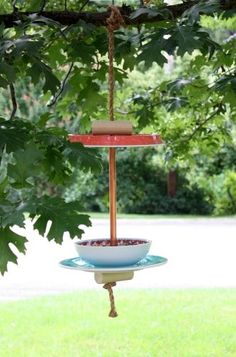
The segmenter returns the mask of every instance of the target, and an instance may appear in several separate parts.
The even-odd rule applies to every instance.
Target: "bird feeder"
[[[84,240],[74,243],[79,256],[70,259],[66,259],[59,263],[66,268],[81,270],[94,273],[95,281],[99,284],[104,284],[104,288],[108,290],[110,299],[111,309],[109,316],[113,318],[117,316],[112,288],[118,281],[129,280],[133,278],[134,272],[143,269],[159,266],[167,262],[166,258],[154,255],[148,255],[151,244],[150,240],[138,238],[133,239],[125,238],[117,238],[116,197],[116,189],[117,185],[116,176],[116,149],[122,147],[143,147],[156,146],[164,143],[158,134],[147,135],[132,133],[132,126],[130,122],[114,120],[114,111],[113,107],[114,87],[113,59],[114,47],[114,30],[119,28],[123,20],[117,8],[111,5],[111,15],[107,21],[109,45],[108,58],[109,56],[109,121],[96,121],[92,123],[92,133],[87,135],[79,134],[73,134],[69,135],[69,140],[72,144],[78,142],[89,148],[108,148],[109,154],[109,204],[110,226],[110,239]]]

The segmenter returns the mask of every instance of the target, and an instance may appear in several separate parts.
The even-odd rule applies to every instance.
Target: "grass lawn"
[[[62,357],[117,357],[124,357],[128,356],[137,357],[221,357],[236,356],[236,289],[184,290],[116,290],[117,309],[119,314],[118,318],[112,319],[107,317],[108,309],[108,299],[107,292],[101,288],[101,290],[81,291],[71,294],[14,302],[0,302],[0,357]]]

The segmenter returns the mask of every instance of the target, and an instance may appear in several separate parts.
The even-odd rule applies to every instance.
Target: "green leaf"
[[[43,147],[48,146],[54,146],[52,145],[58,146],[62,146],[66,144],[67,137],[68,135],[67,131],[63,128],[55,127],[50,127],[45,130],[41,130],[36,133],[35,137],[37,142],[43,146]]]
[[[13,66],[11,66],[6,63],[2,62],[1,64],[0,62],[0,73],[5,75],[8,81],[10,82],[14,82],[16,78],[15,70]]]
[[[44,162],[43,160],[44,171],[50,181],[55,184],[65,184],[65,182],[70,176],[71,171],[63,157],[61,152],[62,151],[57,148],[53,146],[48,146],[46,149],[45,153]],[[52,164],[53,161],[53,166]]]
[[[9,178],[5,177],[4,178],[0,176],[0,200],[2,201],[4,200],[6,196],[6,192],[9,184],[8,179]]]
[[[47,225],[49,220],[52,221],[50,230],[47,236],[49,240],[53,239],[58,243],[62,243],[63,236],[64,232],[68,232],[72,238],[76,237],[80,237],[84,231],[78,227],[79,225],[92,226],[88,215],[80,214],[81,208],[80,203],[76,201],[67,203],[62,199],[57,197],[52,197],[44,196],[36,202],[34,202],[36,214],[40,216],[34,226],[34,227],[39,230],[40,235],[44,235]]]
[[[183,18],[181,19],[187,19],[188,23],[192,25],[200,20],[200,14],[212,14],[217,11],[218,11],[220,7],[220,3],[219,0],[210,0],[206,1],[201,1],[197,4],[193,6],[189,9],[185,11],[181,17]]]
[[[15,151],[23,147],[30,137],[30,133],[33,127],[30,123],[19,119],[8,121],[1,118],[0,119],[0,147],[1,151],[5,146],[7,152]]]
[[[161,66],[168,62],[166,58],[161,52],[163,48],[163,39],[153,38],[150,42],[143,46],[141,54],[137,57],[138,62],[144,61],[147,69],[149,67],[155,62]]]
[[[39,50],[43,44],[43,41],[34,39],[34,36],[25,35],[17,39],[11,42],[14,47],[13,53],[17,56],[20,55],[22,55],[22,52],[24,52],[28,54],[29,56],[34,58],[39,54]]]
[[[58,79],[52,72],[51,68],[44,63],[40,60],[38,59],[34,59],[34,61],[35,61],[30,69],[28,69],[28,75],[30,75],[32,79],[34,84],[37,84],[41,75],[45,76],[45,80],[43,88],[44,92],[51,91],[52,94],[55,94],[58,89],[60,85],[60,81]]]
[[[119,42],[117,38],[116,41],[116,48],[115,53],[116,63],[119,64],[123,62],[123,67],[125,70],[129,68],[131,70],[135,67],[136,61],[136,59],[134,55],[134,49],[132,46],[132,38],[130,38],[126,36],[126,37],[119,39]]]
[[[43,88],[44,92],[51,91],[52,94],[55,94],[57,91],[60,85],[60,82],[56,76],[49,70],[44,70],[45,82]]]
[[[177,97],[169,97],[166,101],[165,105],[168,111],[174,111],[187,105],[188,103],[188,99],[185,97],[175,96]]]
[[[9,226],[5,228],[0,228],[0,270],[1,274],[4,274],[7,270],[7,266],[8,262],[18,263],[17,262],[17,257],[10,246],[10,243],[14,245],[18,250],[19,252],[24,253],[26,252],[25,244],[28,240],[26,238],[18,235],[11,230]]]
[[[73,40],[70,45],[69,54],[71,62],[72,61],[77,61],[79,60],[83,62],[84,63],[88,63],[93,62],[93,56],[94,56],[96,52],[96,48],[91,44],[87,44],[77,40]]]
[[[192,27],[187,25],[181,26],[177,25],[172,34],[170,41],[173,41],[178,46],[178,50],[177,51],[178,55],[183,56],[186,52],[191,53],[196,49],[200,48],[202,46],[203,42],[202,36],[203,35],[198,32],[194,31]]]
[[[217,89],[223,91],[229,86],[236,92],[236,72],[228,75],[224,75],[218,80],[216,82],[214,86]]]
[[[179,78],[175,80],[168,83],[167,88],[170,91],[168,92],[172,95],[181,92],[184,87],[189,84],[193,82],[194,78]]]
[[[24,205],[20,204],[19,206],[14,206],[13,202],[7,201],[3,201],[1,205],[0,206],[1,211],[0,218],[1,225],[4,229],[6,226],[10,226],[17,225],[21,227],[24,227],[24,223],[25,219],[24,214]]]
[[[31,77],[32,79],[32,81],[36,86],[39,81],[42,73],[41,67],[36,63],[32,63],[34,64],[29,68],[28,67],[27,74],[27,75]]]
[[[224,99],[225,103],[229,103],[231,107],[231,109],[235,108],[236,106],[236,99],[235,101],[236,95],[236,91],[231,89],[232,88],[228,88],[225,92],[224,95]],[[233,121],[233,116],[232,119]]]
[[[104,98],[100,93],[100,87],[97,83],[93,82],[89,79],[88,80],[87,84],[86,82],[86,87],[80,91],[78,96],[78,100],[81,104],[82,101],[82,108],[85,112],[87,110],[91,111],[95,111],[97,109],[98,105],[104,105]]]
[[[143,106],[143,107],[135,112],[136,117],[138,118],[139,128],[140,129],[142,129],[149,125],[153,121],[154,117],[155,113],[154,115],[153,107],[149,107],[146,105]]]
[[[59,65],[57,64],[63,64],[67,59],[62,51],[62,46],[61,39],[58,40],[53,43],[52,44],[48,49],[48,53],[47,54],[48,60],[53,67],[55,68]]]
[[[31,186],[33,184],[29,180],[29,178],[38,175],[40,172],[39,161],[42,160],[43,154],[32,142],[25,147],[27,148],[16,151],[14,154],[15,164],[9,164],[8,169],[8,174],[14,183],[14,187],[18,187],[19,188]]]
[[[68,142],[66,148],[64,152],[65,157],[67,157],[70,162],[73,166],[79,165],[82,169],[87,170],[85,171],[90,170],[97,174],[101,172],[102,168],[101,158],[98,153],[97,151],[98,150],[85,148],[81,143],[72,143]]]
[[[30,11],[36,11],[40,10],[43,4],[44,4],[44,0],[31,0],[29,6],[27,10]]]
[[[47,112],[46,112],[44,113],[40,116],[40,117],[38,121],[38,124],[39,128],[44,128],[49,119],[50,119],[51,113]]]
[[[158,16],[158,15],[163,17],[164,20],[169,14],[170,14],[168,10],[164,9],[163,10],[159,9],[148,8],[146,7],[142,7],[131,13],[132,14],[128,17],[132,20],[140,18],[138,17],[152,18]]]
[[[8,87],[9,83],[0,75],[0,87],[7,89],[6,88]]]

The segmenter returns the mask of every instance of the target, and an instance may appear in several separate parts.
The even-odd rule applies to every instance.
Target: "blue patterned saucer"
[[[90,272],[109,272],[130,271],[134,271],[159,266],[164,264],[168,261],[166,258],[158,256],[151,255],[147,255],[146,257],[137,263],[136,264],[119,267],[102,267],[100,266],[98,267],[94,265],[88,263],[83,260],[79,257],[72,258],[63,260],[59,263],[61,267],[72,269],[80,270]]]

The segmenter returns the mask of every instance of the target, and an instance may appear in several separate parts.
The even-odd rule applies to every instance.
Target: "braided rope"
[[[114,56],[114,31],[118,29],[123,25],[125,24],[122,16],[119,10],[116,6],[111,5],[109,8],[111,12],[110,16],[107,20],[108,42],[108,48],[109,68],[108,77],[109,91],[108,102],[109,118],[112,122],[114,119],[114,89],[115,85],[114,72],[113,62]]]
[[[103,288],[108,290],[110,302],[111,309],[109,315],[109,317],[113,317],[113,318],[118,316],[118,315],[116,311],[115,305],[115,301],[113,293],[113,291],[112,287],[116,286],[116,282],[112,282],[104,284]]]
[[[108,52],[109,64],[108,81],[109,89],[108,102],[109,118],[112,122],[114,119],[114,89],[115,85],[114,72],[113,62],[114,58],[114,31],[120,28],[120,26],[124,25],[124,21],[122,16],[119,10],[116,6],[112,5],[109,8],[111,12],[110,16],[107,20],[108,42]],[[116,286],[116,282],[109,282],[104,285],[103,288],[108,290],[111,310],[110,309],[109,317],[117,317],[118,315],[116,311],[115,305],[115,301],[112,287]]]

